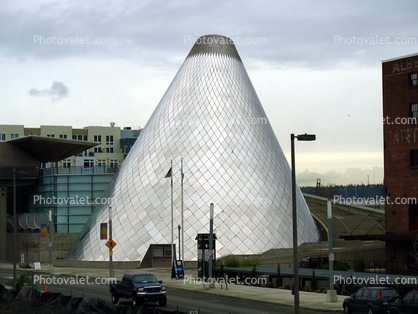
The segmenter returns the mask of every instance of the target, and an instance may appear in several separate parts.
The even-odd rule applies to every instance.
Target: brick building
[[[411,270],[416,268],[412,252],[415,240],[418,234],[418,206],[415,201],[418,197],[418,92],[418,54],[382,61],[383,95],[383,114],[384,148],[385,194],[387,198],[385,209],[386,221],[386,254],[388,271],[396,271],[407,268]]]

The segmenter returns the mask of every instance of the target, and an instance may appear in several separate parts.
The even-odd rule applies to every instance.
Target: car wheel
[[[136,294],[133,294],[132,298],[132,302],[133,308],[135,308],[141,306],[143,304],[143,300],[140,298],[138,298]]]
[[[374,311],[372,307],[369,307],[368,310],[368,312],[366,313],[370,314],[374,314]]]
[[[159,302],[160,306],[164,307],[165,305],[166,307],[167,301],[166,297],[165,297],[159,300]]]
[[[114,291],[113,289],[111,298],[113,303],[116,304],[117,304],[119,300],[119,296],[117,295],[115,289]]]
[[[351,314],[351,312],[350,308],[348,304],[344,304],[344,313],[347,314]]]

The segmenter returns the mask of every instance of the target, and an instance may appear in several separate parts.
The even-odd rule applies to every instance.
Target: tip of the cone
[[[207,34],[209,35],[204,35],[198,38],[195,43],[187,57],[187,58],[198,54],[213,53],[223,54],[235,58],[241,62],[241,59],[235,46],[233,40],[227,37],[222,35],[212,34]]]

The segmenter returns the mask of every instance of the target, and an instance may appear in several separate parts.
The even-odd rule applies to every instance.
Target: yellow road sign
[[[111,251],[116,245],[116,244],[111,238],[106,244],[106,245]]]

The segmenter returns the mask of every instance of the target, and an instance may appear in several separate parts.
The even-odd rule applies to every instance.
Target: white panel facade
[[[198,39],[109,187],[105,195],[112,198],[113,228],[113,239],[116,243],[113,259],[117,261],[135,261],[142,260],[150,244],[171,244],[171,194],[170,179],[164,178],[173,159],[175,243],[178,243],[177,227],[181,222],[181,181],[180,166],[182,157],[184,164],[184,204],[185,260],[197,260],[196,234],[209,232],[209,203],[215,203],[214,232],[217,236],[217,257],[233,254],[257,254],[273,248],[292,248],[292,223],[291,172],[288,164],[234,45],[230,39],[217,35],[207,35]],[[81,233],[76,246],[69,256],[70,259],[93,261],[108,260],[108,250],[99,236],[100,223],[108,222],[108,205],[98,206]],[[298,187],[297,191],[298,243],[317,241],[319,235],[307,206]]]

